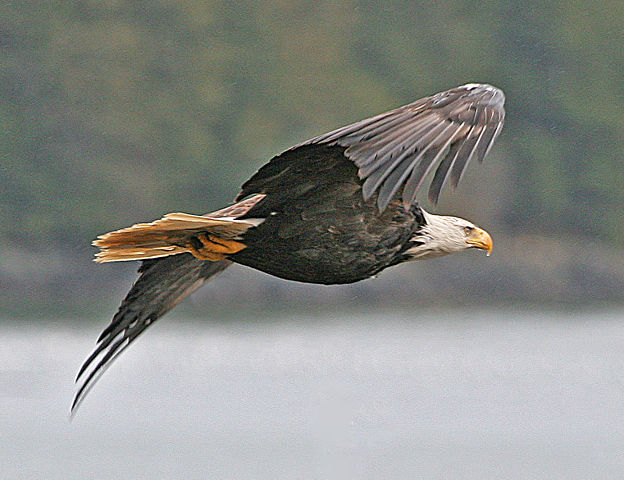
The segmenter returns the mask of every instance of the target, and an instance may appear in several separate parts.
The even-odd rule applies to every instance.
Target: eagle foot
[[[204,233],[200,233],[192,238],[187,247],[190,252],[198,259],[210,261],[216,261],[225,259],[227,255],[233,254],[245,248],[246,244],[232,240],[220,238],[214,235],[208,235]]]

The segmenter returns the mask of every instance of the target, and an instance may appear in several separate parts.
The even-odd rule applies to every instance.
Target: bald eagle
[[[93,244],[101,249],[96,255],[96,262],[141,260],[140,274],[110,323],[101,334],[96,347],[79,371],[76,381],[80,383],[71,408],[75,410],[105,369],[149,326],[215,275],[235,262],[285,279],[322,284],[346,284],[366,279],[391,266],[408,261],[425,259],[474,248],[491,252],[493,243],[489,234],[465,219],[426,212],[415,199],[425,183],[429,183],[428,198],[434,205],[448,179],[455,188],[471,159],[483,160],[502,129],[504,118],[504,93],[491,85],[473,83],[451,89],[310,139],[274,157],[244,184],[233,205],[203,216],[173,212],[154,222],[138,224],[100,236]]]

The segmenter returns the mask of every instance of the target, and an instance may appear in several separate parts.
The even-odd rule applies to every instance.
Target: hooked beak
[[[487,251],[487,256],[490,256],[493,248],[493,241],[489,233],[482,229],[477,227],[475,227],[473,231],[467,239],[467,243],[471,245],[471,247],[482,249]]]

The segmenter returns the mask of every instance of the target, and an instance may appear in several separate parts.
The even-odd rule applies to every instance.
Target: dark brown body
[[[403,253],[414,244],[409,241],[424,222],[420,208],[414,205],[408,211],[399,200],[392,201],[382,213],[378,209],[374,198],[365,201],[362,194],[362,182],[358,179],[356,166],[346,159],[339,148],[329,148],[322,146],[309,146],[306,152],[297,151],[297,156],[302,162],[288,170],[288,178],[293,180],[290,186],[285,185],[280,176],[274,177],[270,169],[258,172],[243,188],[243,192],[260,182],[267,196],[240,218],[267,218],[263,223],[244,234],[242,241],[248,248],[230,256],[230,260],[285,279],[311,283],[332,284],[352,283],[373,276],[383,269],[402,261]],[[279,182],[281,189],[271,189],[271,182]]]
[[[309,209],[309,203],[305,201],[291,203],[289,211],[277,213],[244,235],[243,240],[247,248],[229,257],[233,261],[285,279],[311,283],[332,284],[352,283],[373,276],[383,269],[401,261],[402,253],[412,245],[409,240],[419,227],[418,216],[411,212],[406,212],[402,205],[393,205],[380,216],[374,205],[357,206],[356,200],[363,203],[361,192],[356,189],[353,193],[354,206],[337,207],[334,212],[317,213],[317,209]],[[328,207],[333,198],[324,192],[315,192],[312,196],[319,208]]]

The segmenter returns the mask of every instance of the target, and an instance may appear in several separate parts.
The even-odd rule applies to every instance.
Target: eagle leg
[[[202,260],[215,261],[225,259],[227,255],[233,254],[246,248],[246,245],[240,242],[226,239],[203,233],[192,237],[186,246],[195,257]]]

